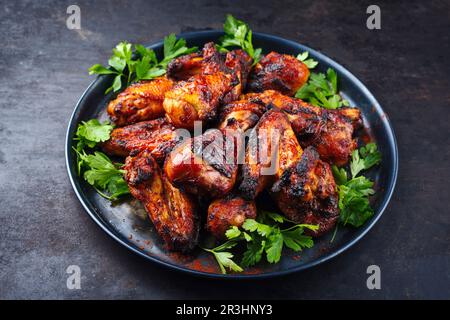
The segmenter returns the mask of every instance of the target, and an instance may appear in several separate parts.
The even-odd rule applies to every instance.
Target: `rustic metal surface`
[[[251,1],[243,4],[236,2],[134,1],[127,4],[123,1],[76,1],[81,9],[81,31],[66,29],[66,9],[71,1],[2,1],[0,12],[1,39],[0,56],[0,93],[0,246],[0,298],[400,298],[449,298],[449,268],[449,130],[448,106],[449,102],[449,6],[447,1],[411,2],[377,2],[382,12],[382,30],[369,30],[365,27],[367,2],[287,1],[283,2]],[[246,21],[256,30],[292,39],[322,51],[344,65],[369,87],[390,117],[397,135],[400,155],[400,168],[396,191],[384,216],[364,239],[349,251],[330,262],[311,270],[286,277],[263,281],[225,282],[196,278],[164,269],[130,253],[103,233],[84,212],[70,186],[64,163],[64,137],[69,117],[78,98],[91,80],[86,71],[91,64],[106,61],[112,47],[120,40],[150,43],[169,33],[221,27],[224,15],[229,12]],[[65,269],[70,265],[79,265],[82,273],[81,290],[67,290]],[[382,290],[368,290],[366,268],[372,264],[380,265],[382,275]]]

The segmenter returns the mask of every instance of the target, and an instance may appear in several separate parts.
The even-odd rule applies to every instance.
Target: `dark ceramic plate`
[[[266,34],[254,33],[254,46],[263,48],[265,53],[273,51],[295,55],[307,50],[313,58],[320,61],[316,71],[324,72],[329,67],[336,70],[342,95],[349,100],[352,106],[358,106],[362,111],[365,123],[372,139],[376,141],[383,157],[381,165],[370,171],[370,175],[376,182],[376,193],[371,202],[376,214],[360,228],[340,228],[333,242],[330,244],[331,234],[316,240],[314,247],[297,254],[286,249],[279,264],[261,264],[242,273],[222,275],[212,256],[199,249],[188,256],[167,252],[153,228],[142,207],[136,200],[129,198],[115,206],[97,194],[93,188],[77,175],[75,155],[72,151],[73,139],[79,121],[95,118],[106,119],[105,108],[110,97],[103,94],[112,81],[110,76],[100,76],[88,87],[78,102],[70,120],[66,140],[66,161],[69,177],[77,196],[92,219],[110,236],[133,252],[147,259],[174,269],[193,274],[212,277],[239,278],[257,278],[281,275],[310,268],[331,259],[352,246],[368,232],[381,216],[387,205],[393,192],[397,176],[398,162],[398,153],[395,137],[387,116],[377,101],[365,86],[353,75],[343,67],[323,54],[298,43]],[[203,46],[206,42],[218,40],[222,33],[217,31],[203,31],[183,34],[189,45]],[[149,46],[161,55],[162,41]]]

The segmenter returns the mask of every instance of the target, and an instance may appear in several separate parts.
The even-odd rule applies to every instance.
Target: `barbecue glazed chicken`
[[[124,169],[126,170],[125,179],[129,186],[132,195],[143,203],[147,212],[157,231],[170,250],[184,251],[188,251],[194,248],[197,244],[199,229],[199,221],[196,210],[196,205],[192,198],[181,190],[173,186],[161,172],[161,170],[149,151],[145,150],[136,155],[127,157]]]
[[[360,110],[352,108],[342,108],[331,110],[313,106],[292,96],[309,78],[309,68],[293,56],[271,52],[252,68],[253,59],[242,50],[234,50],[224,53],[219,52],[213,43],[207,43],[201,51],[173,59],[168,65],[166,76],[133,84],[108,104],[107,112],[118,127],[111,132],[110,139],[102,144],[104,152],[113,156],[127,157],[124,170],[131,194],[143,204],[158,233],[171,250],[188,252],[196,246],[200,223],[196,199],[209,201],[206,219],[206,230],[218,239],[224,239],[226,230],[233,226],[240,227],[247,218],[256,218],[257,210],[255,200],[265,189],[284,214],[293,222],[319,225],[319,231],[304,231],[314,236],[320,236],[334,227],[339,217],[337,188],[329,164],[345,165],[356,146],[353,134],[362,124]],[[199,121],[209,129],[194,137],[185,138],[182,128],[193,131],[195,121]]]
[[[239,187],[239,191],[245,199],[255,199],[258,194],[264,189],[270,186],[274,181],[280,177],[284,170],[301,157],[302,150],[293,130],[286,116],[283,112],[276,110],[269,110],[262,117],[250,135],[245,154],[245,161],[242,167],[242,181]]]
[[[236,50],[229,52],[225,55],[217,51],[213,43],[209,43],[205,45],[201,58],[198,54],[193,54],[173,60],[168,67],[168,77],[175,79],[183,79],[170,90],[166,93],[163,105],[167,117],[171,123],[178,127],[192,130],[194,125],[194,121],[200,121],[206,123],[216,119],[218,112],[219,106],[224,103],[236,100],[243,91],[252,62],[251,58],[243,50]]]
[[[181,139],[175,128],[164,118],[160,118],[155,120],[145,121],[119,128],[113,129],[110,135],[110,139],[102,144],[102,148],[105,153],[109,155],[126,157],[131,153],[146,150],[150,152],[152,156],[158,163],[162,163],[167,155]]]
[[[261,92],[267,90],[276,90],[286,95],[293,96],[301,86],[305,84],[309,77],[309,70],[306,65],[294,57],[290,55],[271,52],[260,60],[251,72],[249,80],[248,90],[252,92]]]
[[[236,145],[227,141],[228,135],[217,129],[210,129],[200,136],[194,137],[176,146],[172,152],[167,157],[164,166],[164,173],[172,184],[185,190],[190,193],[211,198],[222,196],[230,192],[235,184],[238,167],[236,163],[237,154]]]
[[[254,201],[248,201],[235,194],[229,194],[223,198],[217,199],[210,204],[208,208],[206,229],[216,238],[222,240],[225,236],[225,232],[232,226],[241,227],[247,217],[255,220],[257,211],[256,206]]]
[[[142,81],[131,85],[118,95],[116,99],[112,100],[107,107],[107,111],[112,121],[118,126],[122,126],[142,121],[155,119],[164,116],[163,102],[165,93],[173,87],[174,82],[165,77],[161,77],[150,81]]]
[[[362,125],[361,115],[359,110],[355,108],[343,108],[332,110],[313,106],[301,100],[283,95],[271,89],[259,94],[246,94],[244,98],[251,102],[258,103],[262,103],[268,106],[276,107],[280,109],[287,115],[298,138],[302,147],[313,146],[317,149],[322,159],[331,163],[338,165],[342,165],[346,164],[352,152],[357,146],[356,142],[353,138],[354,130],[358,128]]]
[[[309,230],[305,232],[313,236],[319,236],[331,230],[335,225],[339,217],[338,202],[338,196],[334,179],[329,164],[320,160],[319,155],[313,147],[308,147],[304,151],[300,160],[283,172],[282,177],[271,187],[271,193],[281,211],[291,220],[297,223],[311,224],[320,226],[318,230],[314,232]]]

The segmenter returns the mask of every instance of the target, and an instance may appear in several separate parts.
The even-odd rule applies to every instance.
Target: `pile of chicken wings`
[[[293,56],[271,52],[254,65],[249,55],[242,50],[235,50],[224,53],[219,52],[213,43],[207,43],[201,51],[174,59],[168,66],[166,76],[136,83],[127,88],[108,104],[107,111],[116,126],[109,140],[102,145],[104,152],[112,156],[125,157],[125,179],[133,196],[143,203],[156,230],[170,250],[187,252],[196,246],[201,225],[206,223],[206,230],[218,239],[223,239],[226,230],[231,226],[241,226],[245,219],[258,216],[255,200],[264,191],[268,192],[282,213],[295,223],[319,224],[318,232],[309,231],[312,236],[319,236],[333,228],[339,217],[337,188],[329,164],[344,165],[355,148],[354,131],[363,124],[357,108],[343,108],[332,110],[316,107],[292,96],[309,78],[309,69]],[[195,122],[202,124],[203,130],[200,135],[187,138],[182,136],[179,129],[193,131]],[[263,146],[276,156],[259,160],[260,149],[254,145]],[[250,133],[241,143],[231,143],[239,134]],[[280,134],[276,140],[266,134],[274,130]],[[249,144],[250,139],[257,140],[256,144]],[[230,154],[236,157],[230,161]]]

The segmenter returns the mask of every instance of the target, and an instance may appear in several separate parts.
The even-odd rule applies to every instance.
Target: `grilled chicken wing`
[[[242,167],[242,181],[239,187],[239,190],[244,198],[249,199],[253,199],[265,188],[269,186],[273,183],[274,179],[278,179],[287,168],[301,157],[302,149],[286,116],[283,112],[276,110],[268,110],[262,117],[250,136],[245,155],[245,162]]]
[[[219,130],[215,129],[206,131],[203,135],[192,138],[178,145],[167,157],[164,166],[164,171],[169,180],[177,187],[181,187],[190,193],[209,197],[218,197],[229,193],[234,186],[237,174],[237,168],[236,159],[237,155],[236,144],[228,142],[229,136]]]
[[[249,91],[256,92],[260,92],[271,89],[280,91],[284,94],[291,96],[295,94],[298,89],[305,84],[309,76],[309,71],[307,66],[293,56],[271,52],[260,60],[251,72],[248,87]]]
[[[316,232],[308,231],[308,233],[314,236],[319,236],[331,230],[335,225],[339,217],[338,202],[338,196],[334,179],[329,164],[320,160],[319,155],[313,147],[309,147],[304,150],[301,160],[292,165],[283,173],[281,177],[271,188],[271,192],[281,211],[291,220],[297,223],[301,223],[319,225],[319,229]]]
[[[163,102],[165,93],[173,87],[174,82],[164,77],[161,77],[156,79],[148,81],[141,81],[130,86],[117,96],[117,98],[111,101],[107,107],[107,111],[114,123],[119,126],[135,123],[141,121],[155,119],[164,116]]]
[[[268,90],[259,94],[248,94],[244,98],[256,103],[262,103],[276,107],[284,111],[287,115],[292,126],[298,137],[302,147],[313,146],[316,148],[323,160],[339,165],[347,163],[349,156],[356,147],[356,141],[352,138],[355,128],[358,128],[362,123],[359,109],[353,108],[342,108],[334,110],[330,110],[313,106],[299,99],[286,96],[276,91]]]
[[[175,126],[190,129],[192,129],[194,121],[198,120],[203,122],[207,122],[216,118],[218,111],[219,103],[227,103],[237,99],[244,90],[249,72],[252,64],[252,60],[250,56],[242,50],[234,50],[229,52],[225,55],[218,52],[213,43],[207,43],[203,49],[202,55],[194,54],[176,59],[169,64],[168,71],[168,76],[174,79],[184,79],[170,91],[166,93],[165,100],[163,105],[168,118]]]
[[[164,118],[161,118],[153,120],[140,122],[138,123],[115,129],[111,132],[109,140],[102,144],[103,151],[109,155],[122,156],[124,157],[129,155],[133,151],[138,151],[149,150],[153,158],[158,162],[162,163],[166,156],[181,139],[173,126]]]
[[[195,121],[207,122],[215,119],[217,115],[219,105],[226,94],[231,91],[235,84],[231,75],[220,72],[208,75],[202,74],[195,75],[186,81],[181,81],[165,94],[163,105],[168,120],[175,126],[180,128],[193,129]]]
[[[188,251],[194,248],[197,242],[199,229],[199,223],[197,215],[195,202],[186,194],[181,190],[173,187],[166,177],[163,176],[159,167],[149,151],[145,150],[135,156],[131,156],[127,157],[124,169],[126,170],[125,179],[129,185],[130,191],[133,196],[144,204],[146,210],[158,233],[167,245],[169,249],[180,251]]]
[[[207,229],[212,235],[218,239],[224,238],[226,230],[227,230],[232,226],[240,227],[247,218],[255,219],[257,214],[255,202],[245,200],[237,195],[233,194],[230,194],[225,197],[214,201],[209,205],[207,219]]]
[[[226,105],[222,107],[219,118],[220,120],[219,129],[223,129],[227,128],[232,129],[239,130],[243,132],[255,126],[264,113],[266,112],[268,108],[265,104],[251,102],[247,100],[237,100]]]

